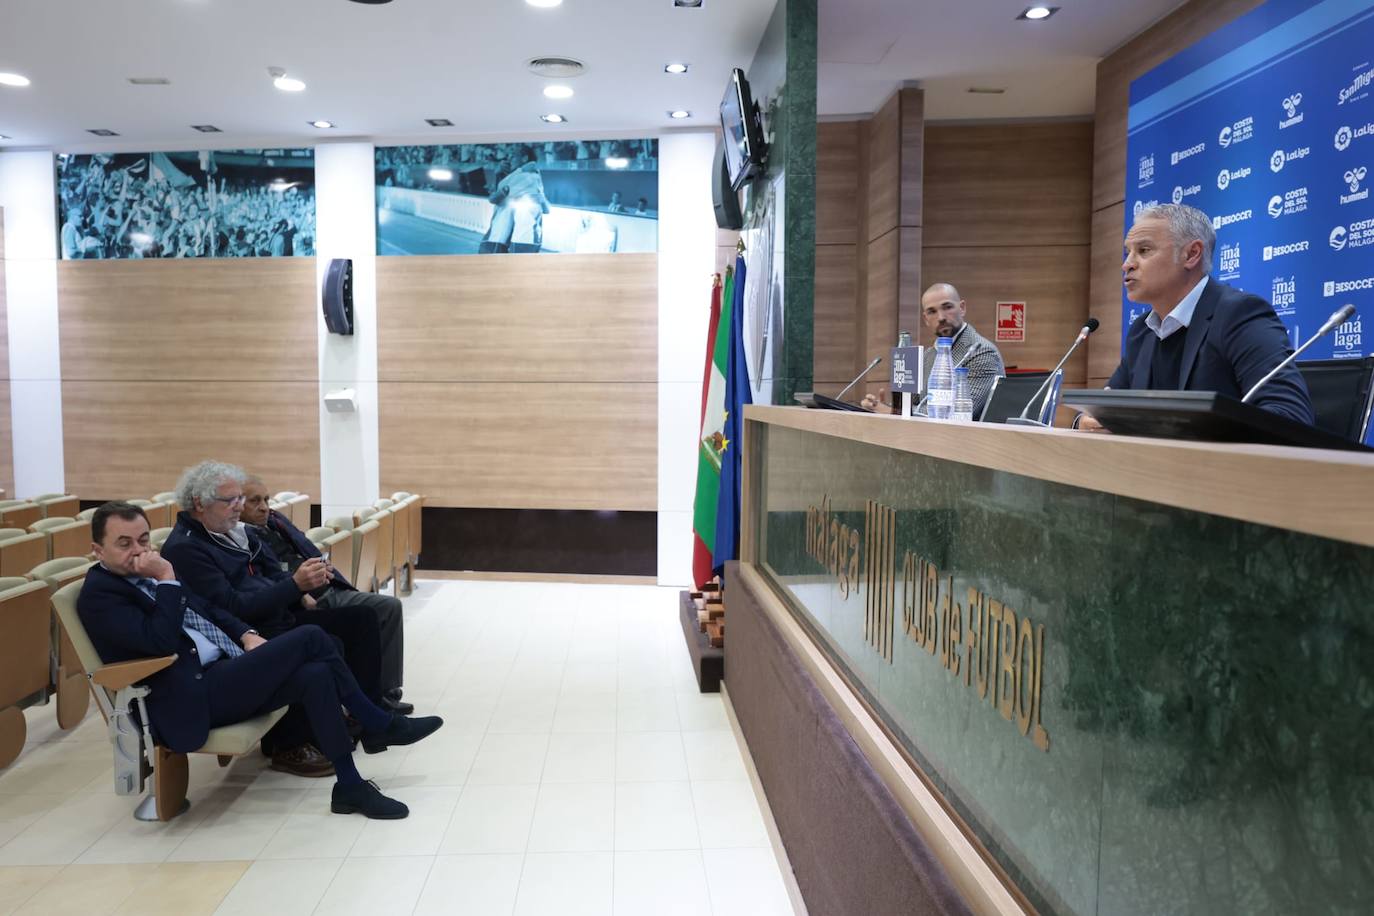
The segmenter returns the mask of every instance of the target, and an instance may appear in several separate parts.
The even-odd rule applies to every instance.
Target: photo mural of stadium
[[[658,183],[658,145],[655,139],[600,140],[380,147],[376,149],[377,255],[495,254],[500,253],[649,253],[657,251]]]
[[[310,148],[99,154],[59,154],[56,158],[61,258],[66,259],[141,258],[221,258],[313,256],[316,231],[314,152]]]

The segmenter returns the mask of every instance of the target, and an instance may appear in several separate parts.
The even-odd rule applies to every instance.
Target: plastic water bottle
[[[936,341],[936,352],[932,369],[929,379],[929,396],[927,408],[929,418],[937,420],[950,420],[952,415],[954,398],[954,375],[951,348],[952,340],[947,337],[938,337]]]
[[[968,367],[961,366],[955,369],[955,382],[952,415],[955,422],[971,423],[973,419],[973,405],[972,401]]]

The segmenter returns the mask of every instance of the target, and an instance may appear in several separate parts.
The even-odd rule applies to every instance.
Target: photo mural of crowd
[[[137,258],[224,258],[313,256],[315,241],[315,190],[313,149],[276,149],[67,155],[57,156],[61,258],[66,259]]]
[[[624,139],[380,147],[375,152],[378,211],[378,254],[425,254],[654,251],[657,247],[658,149],[655,139]]]

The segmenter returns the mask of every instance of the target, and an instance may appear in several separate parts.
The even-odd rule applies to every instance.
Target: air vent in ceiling
[[[542,57],[529,60],[526,65],[530,71],[542,77],[555,78],[569,78],[579,76],[586,72],[586,68],[583,63],[574,59],[561,57]]]
[[[170,85],[170,81],[168,78],[156,77],[138,77],[136,78],[128,78],[129,83],[135,85],[143,85],[147,86],[154,85]]]

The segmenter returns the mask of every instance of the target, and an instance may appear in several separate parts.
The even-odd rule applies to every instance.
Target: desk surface
[[[1289,447],[1175,441],[990,424],[956,424],[900,417],[756,405],[746,407],[745,420],[818,433],[1088,489],[1374,547],[1374,455]]]

